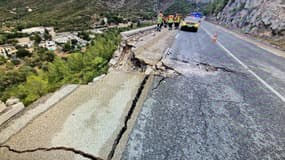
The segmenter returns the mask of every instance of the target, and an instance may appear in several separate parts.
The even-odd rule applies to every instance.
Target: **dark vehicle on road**
[[[200,22],[201,22],[200,18],[192,17],[187,17],[182,21],[181,26],[181,30],[185,30],[190,31],[197,32],[200,26]]]

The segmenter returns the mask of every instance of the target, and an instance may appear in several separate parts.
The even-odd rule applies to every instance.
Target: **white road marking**
[[[178,39],[179,35],[179,33],[178,33],[175,38],[176,39]]]
[[[270,85],[264,80],[253,71],[244,63],[239,59],[232,53],[223,45],[222,44],[219,40],[217,40],[217,44],[224,50],[234,59],[241,65],[250,73],[258,80],[267,88],[277,96],[284,102],[285,102],[285,97],[282,95],[277,91]],[[201,27],[211,38],[213,35],[203,27]]]
[[[269,46],[265,44],[264,44],[261,42],[259,42],[253,39],[253,40],[250,39],[243,35],[240,35],[236,33],[233,31],[227,30],[226,28],[220,27],[222,26],[211,24],[213,23],[205,22],[211,25],[213,25],[216,27],[214,28],[220,29],[227,33],[228,33],[237,38],[243,41],[247,42],[260,48],[270,53],[278,56],[283,57],[285,58],[285,52]]]

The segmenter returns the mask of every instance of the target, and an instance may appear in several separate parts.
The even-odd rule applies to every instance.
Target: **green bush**
[[[0,65],[1,65],[5,64],[7,60],[4,58],[6,57],[0,56]]]
[[[35,41],[36,44],[39,44],[42,40],[41,36],[39,34],[35,34],[31,36],[30,35],[30,39]]]
[[[27,105],[33,102],[42,96],[46,94],[49,90],[48,86],[48,82],[43,76],[39,75],[31,75],[27,77],[27,81],[23,84],[18,86],[17,88],[18,90],[16,95],[14,96],[20,97],[23,101],[24,104]]]
[[[82,31],[83,32],[79,32],[78,35],[79,37],[87,41],[90,41],[91,39],[88,32]],[[103,22],[104,22],[104,21],[103,20]]]
[[[0,45],[2,45],[6,43],[8,39],[6,35],[2,34],[0,34]]]
[[[16,53],[16,56],[19,58],[29,57],[33,54],[27,50],[23,48],[19,48]]]
[[[72,43],[68,42],[64,44],[62,50],[65,52],[69,52],[73,50],[75,48],[70,44]]]
[[[23,33],[15,31],[16,32],[8,33],[0,32],[0,45],[7,44],[5,43],[14,44],[14,45],[18,42],[14,39],[16,38],[20,38],[30,36],[27,34]]]
[[[43,35],[45,40],[51,40],[52,38],[52,37],[47,29],[45,29],[44,34],[45,35]]]
[[[18,59],[12,59],[11,62],[15,65],[17,66],[21,64],[21,61]]]
[[[34,52],[36,53],[34,54],[38,56],[40,61],[45,62],[53,62],[55,58],[55,56],[54,52],[50,51],[49,51],[45,48],[43,48],[39,47],[41,48],[36,48]]]
[[[184,0],[177,0],[179,1],[175,1],[173,5],[168,8],[165,12],[165,15],[173,14],[173,16],[176,12],[181,14],[186,15],[190,13],[190,12],[194,10],[195,7],[194,4],[189,2],[190,1]]]
[[[79,52],[70,54],[70,56],[65,59],[60,58],[52,53],[41,48],[37,48],[32,58],[37,59],[38,62],[43,62],[38,64],[34,62],[32,63],[43,66],[45,67],[41,69],[37,68],[37,72],[32,68],[28,66],[24,66],[16,71],[6,73],[0,77],[0,99],[5,101],[8,97],[14,96],[19,97],[23,101],[25,105],[28,105],[47,93],[54,91],[65,84],[74,83],[85,84],[89,82],[95,77],[107,72],[108,68],[108,63],[120,42],[120,32],[127,29],[110,29],[110,30],[101,35],[96,35],[93,45],[90,45],[84,53]]]

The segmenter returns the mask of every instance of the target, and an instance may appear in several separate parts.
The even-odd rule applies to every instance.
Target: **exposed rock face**
[[[285,36],[285,0],[229,0],[229,1],[221,13],[218,14],[217,18],[220,22],[230,26],[240,28],[244,31],[248,33],[252,33],[261,36]]]
[[[215,1],[213,0],[189,0],[190,2],[201,3],[207,3]]]

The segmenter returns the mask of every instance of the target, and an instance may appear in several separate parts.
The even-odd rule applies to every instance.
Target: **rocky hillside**
[[[223,10],[217,15],[217,19],[224,24],[234,27],[240,28],[244,31],[248,33],[252,33],[261,36],[269,37],[276,36],[285,36],[285,0],[229,0]]]

